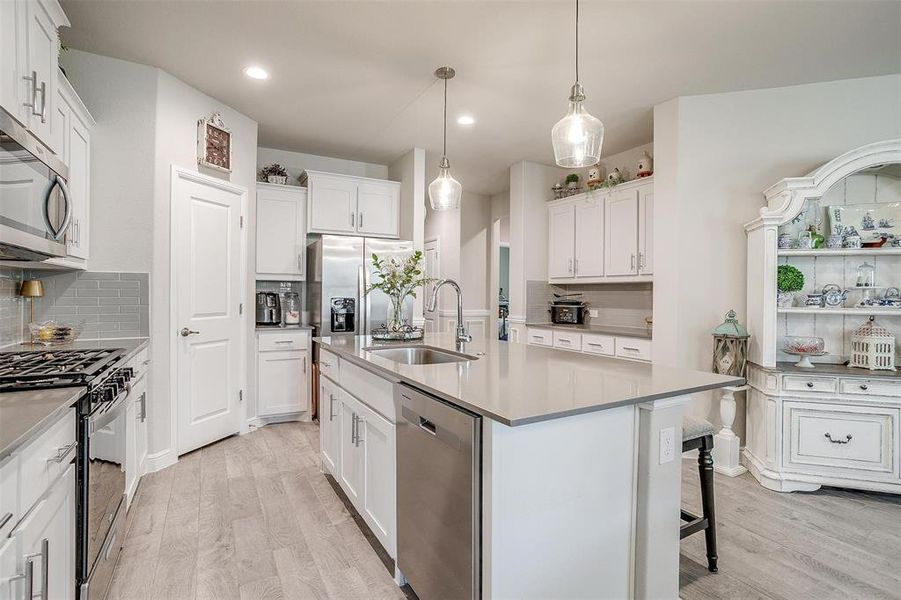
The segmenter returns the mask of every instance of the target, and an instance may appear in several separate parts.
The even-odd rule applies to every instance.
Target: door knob
[[[180,332],[181,336],[186,337],[193,334],[199,334],[199,331],[195,331],[188,329],[190,328],[185,327],[180,330]]]

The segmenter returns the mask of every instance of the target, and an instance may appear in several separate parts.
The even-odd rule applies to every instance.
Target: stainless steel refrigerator
[[[324,235],[309,237],[307,252],[307,306],[316,336],[345,336],[368,335],[375,329],[385,325],[389,317],[390,304],[387,296],[379,289],[365,295],[364,290],[373,282],[373,267],[371,256],[375,254],[382,258],[395,258],[404,259],[413,252],[412,242],[369,238]],[[408,299],[405,305],[405,314],[411,314],[412,299]]]

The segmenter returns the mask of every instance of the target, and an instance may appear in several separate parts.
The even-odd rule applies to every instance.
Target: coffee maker
[[[257,292],[256,297],[256,325],[276,326],[281,324],[282,317],[281,310],[280,299],[278,294],[273,292]]]

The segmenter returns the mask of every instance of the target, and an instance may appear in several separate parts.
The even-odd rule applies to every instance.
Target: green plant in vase
[[[385,259],[378,257],[374,252],[371,257],[374,268],[374,281],[364,290],[367,295],[376,290],[380,290],[388,296],[391,307],[388,321],[386,325],[390,333],[403,331],[407,326],[407,319],[404,314],[404,303],[407,298],[411,297],[415,298],[417,289],[437,280],[425,275],[422,269],[423,252],[417,250],[403,260],[394,257]]]
[[[780,307],[790,307],[793,305],[794,293],[803,289],[804,283],[804,275],[800,270],[791,265],[784,264],[777,267],[777,305]]]

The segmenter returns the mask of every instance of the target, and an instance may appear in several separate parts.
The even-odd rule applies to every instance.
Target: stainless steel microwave
[[[66,233],[70,223],[72,208],[67,186],[68,170],[65,164],[4,110],[0,109],[0,260],[42,261],[48,258],[66,256]]]

